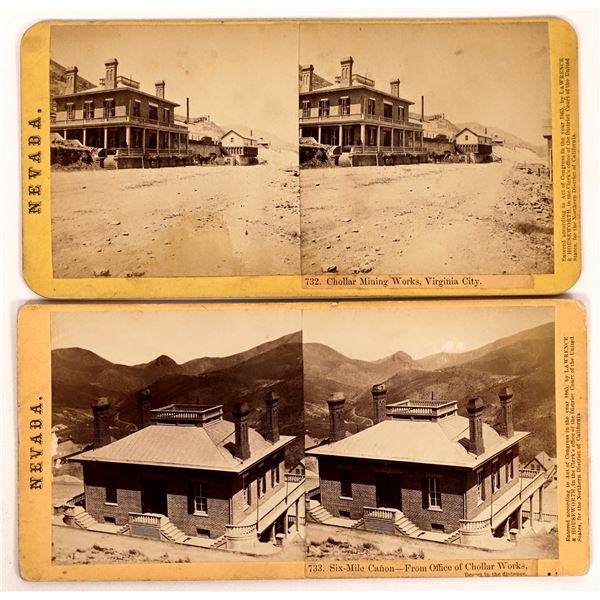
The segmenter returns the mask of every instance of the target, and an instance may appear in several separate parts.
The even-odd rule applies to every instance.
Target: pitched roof
[[[152,425],[98,449],[83,453],[72,460],[84,462],[93,461],[164,466],[235,472],[240,472],[292,441],[294,436],[282,436],[276,444],[270,443],[252,428],[248,428],[250,451],[250,458],[244,461],[233,456],[234,435],[234,422],[219,420],[202,426]]]
[[[492,139],[490,135],[483,133],[476,132],[472,129],[471,128],[465,127],[456,134],[457,137],[463,133],[463,132],[468,131],[479,138],[485,138],[491,140]]]
[[[535,460],[547,471],[552,468],[556,466],[556,460],[548,455],[545,451],[542,451],[536,455],[529,464]]]
[[[511,438],[505,439],[487,424],[483,424],[484,453],[478,457],[468,452],[469,420],[463,416],[454,415],[435,421],[397,420],[386,420],[342,440],[307,451],[308,455],[351,457],[355,458],[474,468],[505,449],[527,436],[529,432],[515,432]]]

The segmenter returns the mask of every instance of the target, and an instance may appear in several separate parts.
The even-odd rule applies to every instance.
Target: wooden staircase
[[[334,517],[320,504],[315,507],[309,508],[309,516],[314,522],[323,524]]]
[[[415,538],[420,536],[422,532],[417,526],[404,515],[401,511],[397,510],[396,513],[396,519],[394,523],[394,527],[396,531],[402,535]]]
[[[161,519],[160,530],[161,536],[162,536],[169,541],[179,543],[183,543],[191,538],[174,525],[166,516]]]

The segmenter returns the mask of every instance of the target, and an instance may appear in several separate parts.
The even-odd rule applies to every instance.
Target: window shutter
[[[428,489],[428,479],[425,475],[422,479],[422,507],[425,509],[429,508]]]
[[[194,487],[193,482],[189,482],[188,485],[188,514],[192,514],[195,512],[194,491]]]

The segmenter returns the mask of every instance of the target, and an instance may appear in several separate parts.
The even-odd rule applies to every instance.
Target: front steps
[[[320,504],[315,507],[310,507],[308,515],[314,522],[323,524],[334,517],[333,516]]]
[[[83,529],[92,529],[99,525],[98,521],[91,516],[83,507],[75,507],[74,513],[72,519],[73,523],[74,523],[79,527]]]
[[[422,533],[422,531],[400,511],[398,509],[396,512],[396,519],[394,525],[395,530],[400,534],[405,536],[414,538],[419,537]]]
[[[179,543],[183,543],[190,539],[190,536],[184,533],[171,522],[166,516],[161,519],[160,530],[161,536],[162,536],[169,541]]]

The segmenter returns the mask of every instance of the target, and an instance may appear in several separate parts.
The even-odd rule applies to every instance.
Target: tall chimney
[[[190,105],[189,101],[189,97],[186,97],[186,119],[185,123],[188,124],[189,124]]]
[[[118,62],[116,58],[115,58],[105,60],[105,73],[104,84],[105,88],[112,89],[117,87],[117,78]]]
[[[313,78],[314,68],[312,64],[301,66],[301,71],[300,92],[307,92],[312,91],[313,87]]]
[[[155,95],[160,98],[164,99],[165,95],[165,82],[164,80],[160,80],[155,82]]]
[[[77,92],[78,80],[78,69],[75,65],[66,69],[64,73],[66,84],[66,94],[73,94]]]
[[[235,428],[235,437],[234,456],[242,460],[247,460],[250,456],[250,452],[248,426],[248,418],[250,410],[246,402],[236,403],[233,409],[233,417]]]
[[[484,404],[481,398],[477,397],[469,400],[467,407],[469,422],[469,451],[477,456],[478,456],[484,453],[483,429],[483,422],[482,417]]]
[[[391,95],[396,97],[400,97],[400,81],[399,79],[395,79],[390,82],[390,91]]]
[[[100,448],[110,443],[109,424],[109,420],[110,404],[107,398],[103,397],[98,399],[97,403],[92,406],[94,421],[94,448]]]
[[[267,422],[266,425],[266,439],[274,444],[280,440],[278,417],[278,412],[279,396],[274,392],[268,392],[265,398]]]
[[[501,408],[501,420],[499,430],[499,434],[506,438],[511,438],[514,434],[512,403],[513,393],[511,388],[507,387],[500,391],[499,395]]]
[[[344,394],[340,392],[334,392],[327,401],[329,408],[329,443],[335,442],[345,438],[345,425],[343,413],[344,410],[345,398]]]
[[[341,71],[340,86],[351,86],[352,84],[353,58],[351,56],[341,59]]]
[[[373,407],[373,423],[376,424],[386,419],[386,410],[387,390],[385,384],[382,383],[373,385],[372,389]]]
[[[146,388],[138,391],[136,394],[136,398],[138,402],[138,412],[139,418],[138,417],[139,429],[143,429],[151,424],[151,394],[150,389]]]
[[[423,122],[425,121],[424,102],[424,96],[421,96],[421,122]]]

